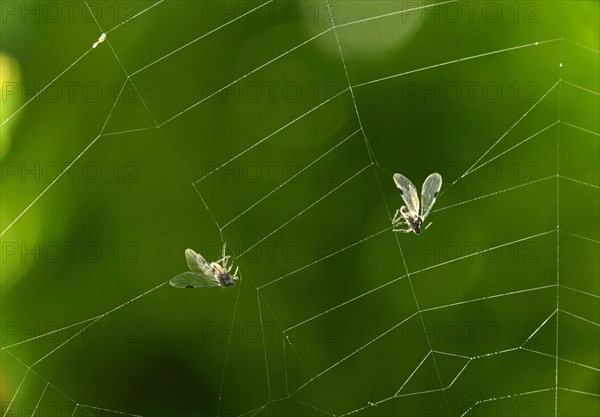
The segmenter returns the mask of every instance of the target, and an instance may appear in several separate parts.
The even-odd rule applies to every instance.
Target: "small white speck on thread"
[[[92,47],[95,48],[101,43],[105,41],[107,35],[105,34],[107,33],[102,33],[97,42],[94,43]]]

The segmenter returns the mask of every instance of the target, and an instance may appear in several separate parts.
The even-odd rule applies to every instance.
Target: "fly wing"
[[[170,285],[177,288],[192,288],[215,287],[220,285],[217,279],[211,276],[199,274],[192,272],[188,271],[180,274],[176,276],[169,281]]]
[[[214,275],[211,267],[202,256],[191,249],[186,249],[185,254],[187,263],[190,271],[179,274],[170,280],[170,285],[177,288],[194,288],[219,286],[219,281]]]
[[[212,268],[208,263],[202,256],[191,249],[186,249],[185,254],[186,259],[189,269],[194,273],[202,275],[208,275],[212,276]]]
[[[398,173],[393,175],[394,181],[405,203],[408,210],[418,216],[419,210],[419,201],[417,191],[415,187],[411,181],[404,176]]]
[[[422,202],[420,217],[424,220],[428,215],[432,207],[435,202],[442,185],[442,178],[440,174],[436,173],[431,173],[426,179],[423,184],[422,192],[421,197],[421,204]]]

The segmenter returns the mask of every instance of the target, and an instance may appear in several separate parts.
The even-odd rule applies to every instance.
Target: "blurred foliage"
[[[555,415],[599,415],[598,312],[599,24],[598,1],[572,1],[432,3],[364,0],[286,2],[213,2],[165,1],[139,14],[153,2],[87,2],[99,21],[95,23],[84,3],[3,1],[1,34],[2,104],[2,193],[0,221],[2,232],[2,402],[4,410],[19,389],[9,415],[31,415],[39,399],[39,412],[60,404],[58,415],[119,415],[103,409],[149,416],[218,415],[239,415],[274,400],[256,415],[269,416],[346,414],[370,416],[413,415],[460,415],[477,402],[471,415]],[[402,203],[390,175],[402,171],[418,188],[432,170],[444,177],[443,191],[429,219],[435,223],[421,236],[391,233],[390,218]],[[210,260],[218,259],[223,238],[241,271],[242,283],[234,288],[181,291],[167,286],[168,279],[185,270],[184,249],[190,246]],[[102,31],[107,31],[107,41],[91,50]]]

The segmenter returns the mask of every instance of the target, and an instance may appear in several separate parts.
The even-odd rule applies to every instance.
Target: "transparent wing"
[[[211,267],[208,263],[202,256],[191,249],[186,249],[185,254],[186,260],[190,271],[179,274],[170,280],[170,285],[177,288],[195,288],[219,286],[219,281],[214,275]]]
[[[419,210],[419,201],[417,191],[415,187],[410,180],[400,174],[396,173],[393,176],[394,181],[405,203],[408,210],[418,216]]]
[[[195,288],[212,287],[219,286],[218,280],[212,276],[205,275],[192,272],[188,271],[180,274],[176,276],[169,281],[170,285],[177,288]]]
[[[421,199],[422,206],[420,215],[423,220],[427,217],[432,207],[436,200],[438,194],[441,188],[442,182],[442,178],[440,174],[436,173],[431,173],[426,179],[423,184]]]
[[[186,249],[185,254],[186,259],[189,269],[193,272],[202,275],[208,275],[212,276],[212,269],[206,260],[202,256],[191,249]]]

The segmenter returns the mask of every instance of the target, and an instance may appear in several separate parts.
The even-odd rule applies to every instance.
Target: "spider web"
[[[594,415],[598,413],[598,152],[598,49],[574,23],[592,3],[580,3],[572,9],[560,3],[516,3],[521,14],[508,36],[493,36],[500,25],[480,19],[462,25],[437,16],[456,2],[429,3],[377,2],[264,3],[233,7],[227,15],[211,15],[198,30],[197,17],[208,10],[201,4],[157,1],[118,22],[102,19],[93,4],[85,4],[98,30],[85,26],[90,48],[55,72],[57,76],[2,120],[3,134],[25,120],[49,125],[72,115],[35,99],[69,74],[80,80],[117,81],[115,95],[95,104],[76,131],[55,130],[51,151],[38,139],[20,151],[28,161],[68,158],[70,163],[46,184],[3,181],[2,222],[3,264],[2,415],[7,415],[121,415],[487,415],[491,414]],[[140,262],[56,263],[7,256],[14,243],[54,240],[81,242],[138,242]],[[429,219],[436,223],[421,236],[393,234],[389,223],[400,201],[390,176],[403,171],[418,187],[431,171],[441,172],[445,183]],[[166,285],[183,267],[183,249],[191,246],[211,260],[217,258],[224,240],[242,273],[241,284],[226,291],[177,291]],[[119,154],[119,161],[137,160],[145,179],[134,188],[121,185],[72,184],[68,176],[77,164],[98,163],[106,167]],[[302,98],[274,99],[270,106],[257,105],[248,94],[257,86],[302,86]],[[261,12],[289,3],[305,11],[302,20],[279,17],[257,24]],[[490,84],[485,94],[457,105],[452,94],[458,86],[464,94]],[[535,30],[525,24],[524,13],[538,10]],[[76,213],[67,204],[87,199],[102,207],[82,204]],[[99,33],[107,33],[106,43],[90,49]],[[498,84],[504,89],[501,100],[492,95]],[[114,223],[109,237],[102,227]],[[474,32],[486,42],[472,42]]]

